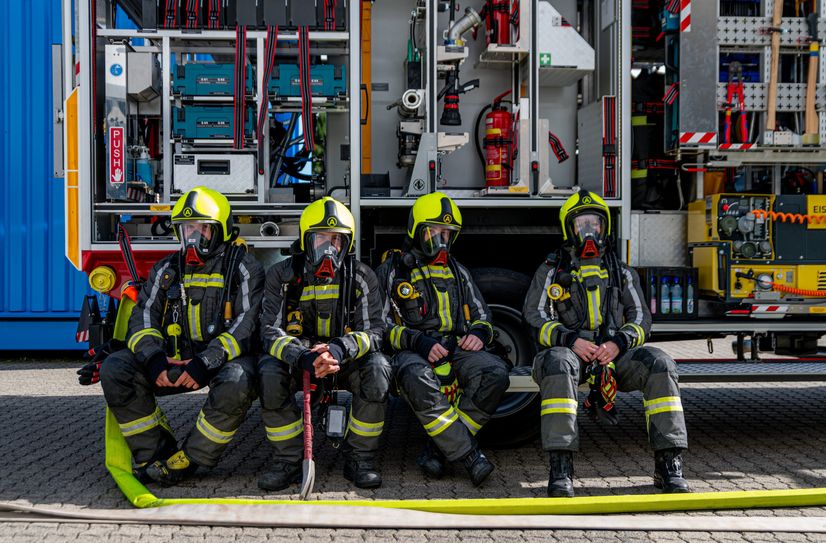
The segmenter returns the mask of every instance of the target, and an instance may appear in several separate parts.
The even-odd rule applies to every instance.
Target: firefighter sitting
[[[199,466],[214,467],[230,442],[255,397],[255,359],[250,355],[257,324],[264,278],[263,269],[243,245],[234,243],[237,233],[233,226],[230,204],[222,194],[199,186],[184,194],[174,206],[171,218],[181,249],[157,262],[143,285],[129,320],[127,347],[108,356],[100,367],[100,379],[106,401],[117,422],[136,463],[135,475],[142,481],[173,485],[192,475]],[[156,402],[156,396],[196,390],[207,386],[211,389],[188,437],[178,446],[165,416]]]
[[[687,437],[675,361],[660,349],[642,346],[650,332],[651,316],[643,297],[637,273],[617,259],[610,245],[611,223],[609,209],[600,196],[580,190],[568,199],[559,211],[564,243],[559,253],[550,255],[536,272],[524,303],[523,315],[534,331],[542,349],[534,359],[533,376],[541,391],[541,433],[543,448],[551,453],[548,495],[552,497],[573,497],[573,452],[579,449],[577,425],[577,386],[588,381],[592,386],[583,407],[595,418],[610,423],[616,422],[615,392],[642,390],[650,445],[655,452],[654,484],[666,493],[690,491],[682,473],[682,451],[687,448]]]
[[[294,402],[294,392],[304,370],[310,370],[316,379],[327,378],[330,388],[349,388],[353,394],[352,406],[343,447],[346,457],[343,476],[360,488],[374,488],[381,485],[381,477],[373,462],[383,428],[391,375],[391,366],[386,356],[380,352],[384,327],[378,283],[372,269],[356,260],[352,253],[355,241],[355,221],[348,209],[332,198],[326,197],[309,204],[301,215],[299,244],[291,257],[275,265],[267,272],[265,295],[262,308],[261,331],[265,353],[259,360],[259,388],[266,435],[275,450],[272,469],[259,479],[258,486],[264,490],[277,491],[302,480],[303,416]]]
[[[377,272],[385,299],[384,311],[388,319],[388,341],[397,352],[394,359],[394,371],[399,389],[429,436],[425,450],[416,462],[428,476],[437,477],[445,475],[445,461],[462,461],[474,485],[479,486],[495,468],[478,448],[474,437],[495,411],[509,384],[508,367],[502,359],[483,350],[493,339],[489,310],[468,271],[450,256],[450,250],[461,229],[462,217],[457,205],[446,194],[435,192],[418,198],[411,209],[403,251],[391,251]]]

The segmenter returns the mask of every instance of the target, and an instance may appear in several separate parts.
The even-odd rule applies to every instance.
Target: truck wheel
[[[479,268],[472,270],[473,277],[491,311],[494,331],[494,352],[512,364],[511,374],[530,375],[536,348],[521,314],[522,308],[530,283],[529,276],[510,270],[495,268]],[[479,434],[479,440],[490,447],[514,447],[533,439],[539,434],[539,393],[506,393],[493,417]]]

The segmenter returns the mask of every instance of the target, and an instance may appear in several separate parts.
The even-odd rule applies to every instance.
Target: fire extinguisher
[[[511,103],[502,99],[512,91],[508,90],[495,98],[493,102],[482,109],[476,119],[476,138],[477,152],[484,166],[485,183],[487,187],[501,187],[510,185],[515,156],[514,135],[513,127],[514,123],[514,118],[507,104]],[[485,122],[485,133],[483,142],[484,154],[479,146],[479,140],[478,136],[480,121],[484,116]],[[488,109],[492,110],[485,114]]]
[[[480,14],[484,18],[486,29],[486,45],[496,44],[499,45],[507,45],[511,44],[510,29],[514,17],[518,17],[516,10],[516,2],[512,11],[511,6],[511,0],[487,0]]]

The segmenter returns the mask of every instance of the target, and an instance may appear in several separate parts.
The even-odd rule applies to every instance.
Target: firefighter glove
[[[328,343],[328,351],[333,358],[341,365],[346,357],[347,352],[345,347],[343,343],[339,338],[335,338]]]
[[[428,360],[429,354],[434,345],[438,344],[439,341],[421,332],[414,341],[414,351],[426,361]]]
[[[121,340],[112,339],[112,340],[90,349],[83,355],[84,361],[87,363],[77,371],[79,384],[84,385],[91,385],[99,382],[100,378],[99,374],[101,365],[106,357],[116,351],[124,348],[125,344]]]
[[[210,378],[208,369],[205,362],[201,357],[196,355],[184,366],[185,371],[196,381],[200,388],[203,388],[209,384]]]

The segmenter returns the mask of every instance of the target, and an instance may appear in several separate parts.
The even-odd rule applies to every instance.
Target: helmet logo
[[[582,201],[583,204],[591,204],[592,202],[592,200],[590,196],[586,196]]]
[[[331,227],[333,227],[337,226],[337,221],[335,217],[330,217],[327,221],[327,223],[326,224]]]
[[[184,209],[183,212],[184,217],[191,217],[193,213],[192,209],[188,207]]]
[[[452,218],[449,214],[445,214],[443,217],[443,222],[447,224],[451,224],[452,222]]]

